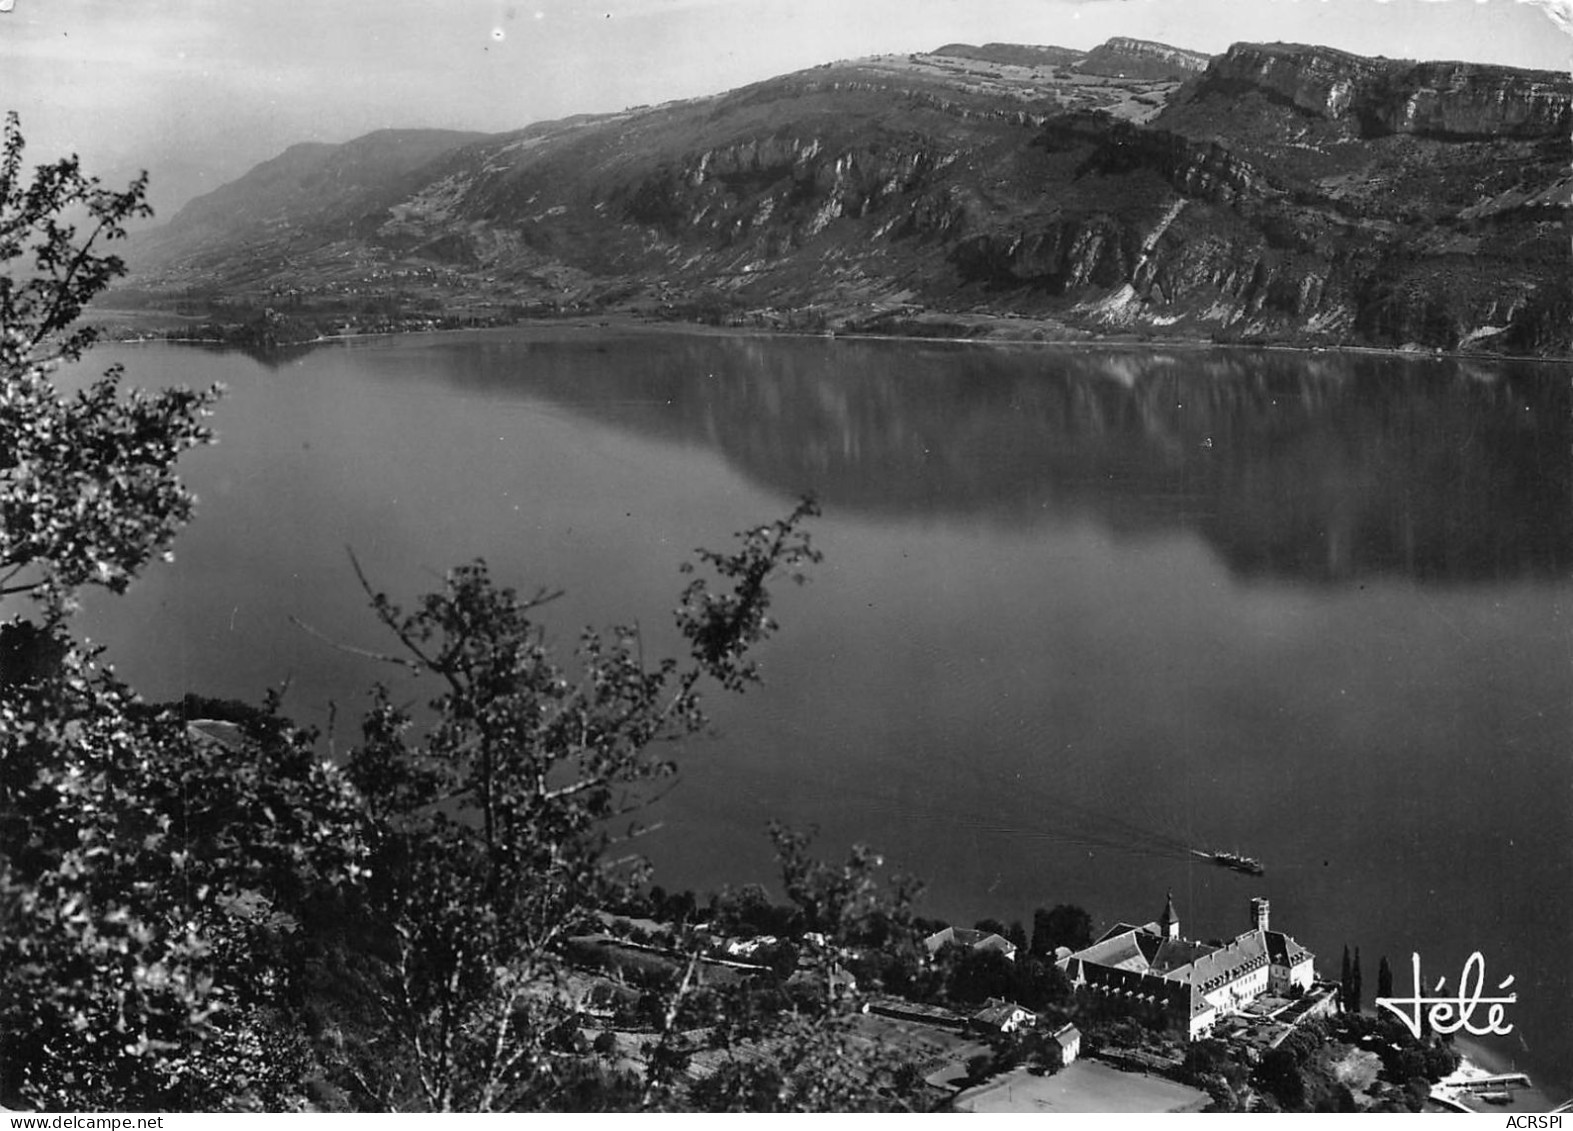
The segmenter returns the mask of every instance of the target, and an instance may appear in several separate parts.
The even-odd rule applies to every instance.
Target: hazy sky
[[[298,140],[340,141],[386,126],[436,126],[498,131],[578,112],[603,111],[709,93],[830,60],[935,48],[947,42],[1019,42],[1089,48],[1112,35],[1131,35],[1215,53],[1240,40],[1315,42],[1390,57],[1465,59],[1567,71],[1573,58],[1571,0],[777,0],[0,0],[0,106],[20,111],[30,157],[39,160],[76,150],[90,171],[119,180],[145,166],[154,172],[154,200],[164,208],[225,181]]]

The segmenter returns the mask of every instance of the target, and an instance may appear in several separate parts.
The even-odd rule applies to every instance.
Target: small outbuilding
[[[1061,1067],[1070,1065],[1079,1055],[1082,1033],[1072,1024],[1068,1023],[1051,1034],[1051,1038],[1058,1047]]]

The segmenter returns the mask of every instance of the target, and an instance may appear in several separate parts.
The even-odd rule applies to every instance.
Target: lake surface
[[[226,383],[215,423],[222,442],[183,465],[202,502],[172,564],[153,567],[127,597],[92,599],[82,622],[143,694],[245,696],[289,681],[286,703],[299,720],[325,726],[337,703],[336,749],[351,743],[370,682],[403,677],[327,647],[289,619],[359,648],[386,646],[350,572],[347,545],[382,589],[407,598],[434,587],[444,568],[483,555],[506,583],[568,589],[547,620],[564,648],[582,625],[640,621],[656,647],[677,645],[670,623],[684,558],[817,493],[825,512],[812,531],[827,558],[808,585],[779,592],[780,635],[762,652],[766,684],[733,701],[709,700],[718,735],[679,751],[684,781],[653,815],[665,824],[645,843],[665,887],[703,890],[774,878],[765,822],[817,823],[825,856],[864,840],[928,883],[924,912],[956,921],[1029,919],[1033,907],[1081,903],[1100,925],[1155,918],[1172,889],[1186,935],[1208,940],[1246,929],[1250,896],[1270,896],[1273,922],[1316,952],[1321,974],[1337,978],[1343,946],[1359,948],[1368,1000],[1385,953],[1407,995],[1410,952],[1452,987],[1472,950],[1485,955],[1488,993],[1510,973],[1519,997],[1500,1047],[1548,1083],[1565,1085],[1572,1060],[1573,826],[1573,403],[1569,368],[1279,352],[977,347],[564,328],[332,344],[269,368],[243,356],[161,346],[97,350],[94,368],[122,359],[137,383]],[[1244,877],[1186,855],[1187,846],[1241,850],[1265,861],[1265,877]]]

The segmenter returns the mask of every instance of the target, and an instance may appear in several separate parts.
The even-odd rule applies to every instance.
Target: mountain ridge
[[[1122,38],[1090,51],[994,44],[823,65],[712,96],[480,135],[427,131],[401,147],[384,130],[328,152],[294,147],[183,210],[132,258],[144,296],[207,293],[353,321],[356,301],[502,321],[523,313],[607,309],[750,324],[898,332],[1026,319],[1045,337],[1127,334],[1560,355],[1569,353],[1567,213],[1573,79],[1492,65],[1381,60],[1308,44],[1236,44],[1217,57]],[[1095,69],[1159,62],[1170,71],[1120,78],[1085,70],[1102,51]]]

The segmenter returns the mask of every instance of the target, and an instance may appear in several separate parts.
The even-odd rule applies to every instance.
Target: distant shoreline
[[[1289,342],[1217,342],[1200,338],[1174,337],[1139,338],[1133,335],[1042,337],[982,334],[968,336],[798,330],[781,327],[714,325],[708,323],[653,319],[635,312],[609,312],[603,315],[581,314],[527,319],[504,325],[369,331],[329,335],[278,345],[278,352],[346,342],[436,334],[504,333],[542,329],[634,330],[735,337],[926,343],[999,347],[1158,350],[1278,351],[1309,354],[1366,355],[1418,361],[1464,361],[1488,364],[1515,362],[1573,367],[1573,357],[1408,349],[1347,344],[1333,345],[1308,345]],[[115,346],[145,344],[191,345],[236,352],[253,352],[240,344],[210,339],[152,337],[116,339],[103,337],[98,344]],[[133,325],[143,311],[107,309],[91,313],[121,317]],[[1021,319],[995,319],[981,325],[1021,326]]]

